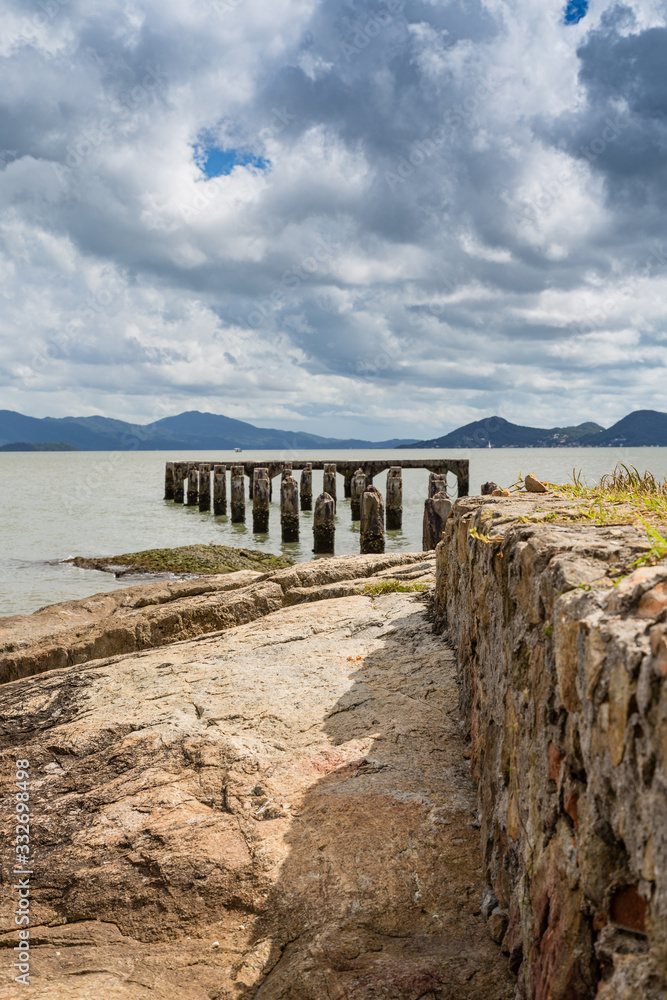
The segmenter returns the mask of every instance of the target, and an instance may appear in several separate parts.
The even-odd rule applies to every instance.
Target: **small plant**
[[[481,533],[475,528],[471,528],[469,533],[471,537],[485,544],[491,544],[497,542],[501,542],[504,540],[502,536],[493,536]]]

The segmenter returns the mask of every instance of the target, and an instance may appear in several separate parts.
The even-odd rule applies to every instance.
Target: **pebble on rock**
[[[549,491],[546,485],[540,481],[532,474],[527,474],[524,480],[525,487],[528,492],[537,493],[548,493]]]

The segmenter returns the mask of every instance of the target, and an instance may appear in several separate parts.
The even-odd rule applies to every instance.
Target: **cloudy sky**
[[[517,422],[546,426],[594,419],[606,426],[636,407],[666,409],[667,301],[667,4],[653,0],[621,4],[595,0],[436,0],[14,0],[5,0],[2,54],[0,186],[1,288],[0,406],[39,416],[100,413],[143,423],[187,409],[211,410],[260,424],[341,436],[431,436],[495,412]]]

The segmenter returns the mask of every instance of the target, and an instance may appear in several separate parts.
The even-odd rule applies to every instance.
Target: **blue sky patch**
[[[268,161],[243,149],[222,149],[215,147],[200,147],[196,150],[195,157],[196,161],[207,178],[211,178],[230,174],[234,167],[239,165],[246,166],[253,166],[261,170],[266,170],[269,165]]]
[[[564,13],[563,19],[565,24],[577,24],[587,13],[589,4],[589,0],[568,0]]]

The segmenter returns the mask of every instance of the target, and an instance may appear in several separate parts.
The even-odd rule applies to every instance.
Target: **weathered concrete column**
[[[214,465],[213,470],[213,510],[214,516],[226,515],[227,511],[226,480],[226,465]]]
[[[436,545],[440,542],[447,518],[452,508],[452,503],[445,492],[437,492],[432,498],[428,498],[425,503],[423,522],[423,551],[429,551],[435,549]]]
[[[386,491],[386,526],[387,530],[396,530],[402,528],[402,471],[401,467],[390,467],[387,474]]]
[[[291,477],[293,473],[292,462],[285,462],[283,466],[281,473],[281,481],[284,481],[287,477]]]
[[[187,493],[187,506],[198,506],[198,467],[196,463],[190,462],[188,466]]]
[[[325,493],[332,497],[335,503],[337,498],[336,483],[336,467],[335,463],[324,463],[323,482],[323,493]]]
[[[351,468],[346,468],[344,475],[344,496],[347,498],[351,498],[352,492],[352,481],[356,471]]]
[[[188,466],[187,462],[178,461],[174,463],[174,487],[173,498],[175,503],[184,504],[184,484]]]
[[[294,542],[299,540],[299,495],[297,481],[290,475],[282,479],[281,488],[281,518],[282,542]]]
[[[207,463],[202,463],[198,465],[199,481],[199,507],[200,511],[210,511],[211,501],[211,466]]]
[[[428,497],[431,498],[438,492],[443,492],[447,496],[446,479],[446,475],[441,473],[431,472],[429,476]]]
[[[256,533],[264,533],[268,532],[269,520],[269,502],[270,484],[268,469],[260,467],[253,469],[252,495],[253,493],[253,531]]]
[[[314,528],[314,553],[334,553],[335,520],[335,502],[329,494],[321,493],[316,500],[313,520]]]
[[[351,518],[354,522],[360,520],[361,497],[367,486],[366,477],[363,469],[359,468],[354,475],[351,484]]]
[[[360,550],[361,554],[373,553],[384,553],[385,549],[384,516],[384,505],[381,493],[376,487],[370,486],[362,493],[361,502]]]
[[[301,471],[300,480],[300,504],[301,510],[312,510],[312,463],[308,463],[305,468]]]
[[[237,523],[245,521],[245,492],[244,467],[240,465],[232,466],[231,475],[231,522]]]
[[[174,494],[174,461],[167,461],[165,468],[165,487],[164,500],[173,500]]]

